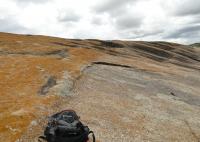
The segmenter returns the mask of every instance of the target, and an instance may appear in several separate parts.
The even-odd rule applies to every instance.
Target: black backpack
[[[76,112],[72,110],[64,110],[64,111],[57,113],[51,116],[47,125],[44,132],[44,136],[40,136],[39,139],[43,139],[47,141],[48,142],[87,142],[89,138],[88,139],[89,134],[92,134],[93,140],[93,142],[95,142],[95,137],[93,131],[90,131],[88,127],[83,125],[79,120],[80,118],[81,117],[77,116]]]

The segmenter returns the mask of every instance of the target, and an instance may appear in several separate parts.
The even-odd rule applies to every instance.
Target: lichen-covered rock
[[[43,130],[49,115],[64,109],[75,109],[81,117],[81,120],[91,128],[95,132],[98,142],[116,142],[167,141],[200,142],[200,52],[198,49],[178,44],[165,42],[105,41],[95,40],[73,40],[42,36],[30,36],[0,33],[0,137],[0,141],[7,142],[28,142],[37,141],[37,137],[43,133]]]

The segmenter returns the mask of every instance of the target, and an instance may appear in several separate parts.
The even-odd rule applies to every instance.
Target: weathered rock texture
[[[82,121],[88,125],[94,131],[99,142],[139,142],[146,141],[150,142],[161,141],[200,142],[200,51],[196,48],[189,47],[179,44],[163,42],[120,41],[80,40],[63,39],[59,38],[41,36],[19,35],[1,33],[0,38],[0,141],[5,142],[19,141],[31,142],[37,141],[37,137],[41,135],[48,115],[64,109],[74,109],[81,117]]]

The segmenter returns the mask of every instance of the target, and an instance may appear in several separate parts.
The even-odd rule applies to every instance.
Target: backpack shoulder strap
[[[89,131],[89,134],[92,134],[93,142],[95,142],[95,136],[93,131]]]
[[[38,138],[38,142],[40,142],[47,141],[47,140],[45,136],[39,136]]]

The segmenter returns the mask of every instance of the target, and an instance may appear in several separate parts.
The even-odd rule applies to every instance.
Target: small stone
[[[31,126],[37,126],[38,124],[36,120],[34,120],[31,122]]]

